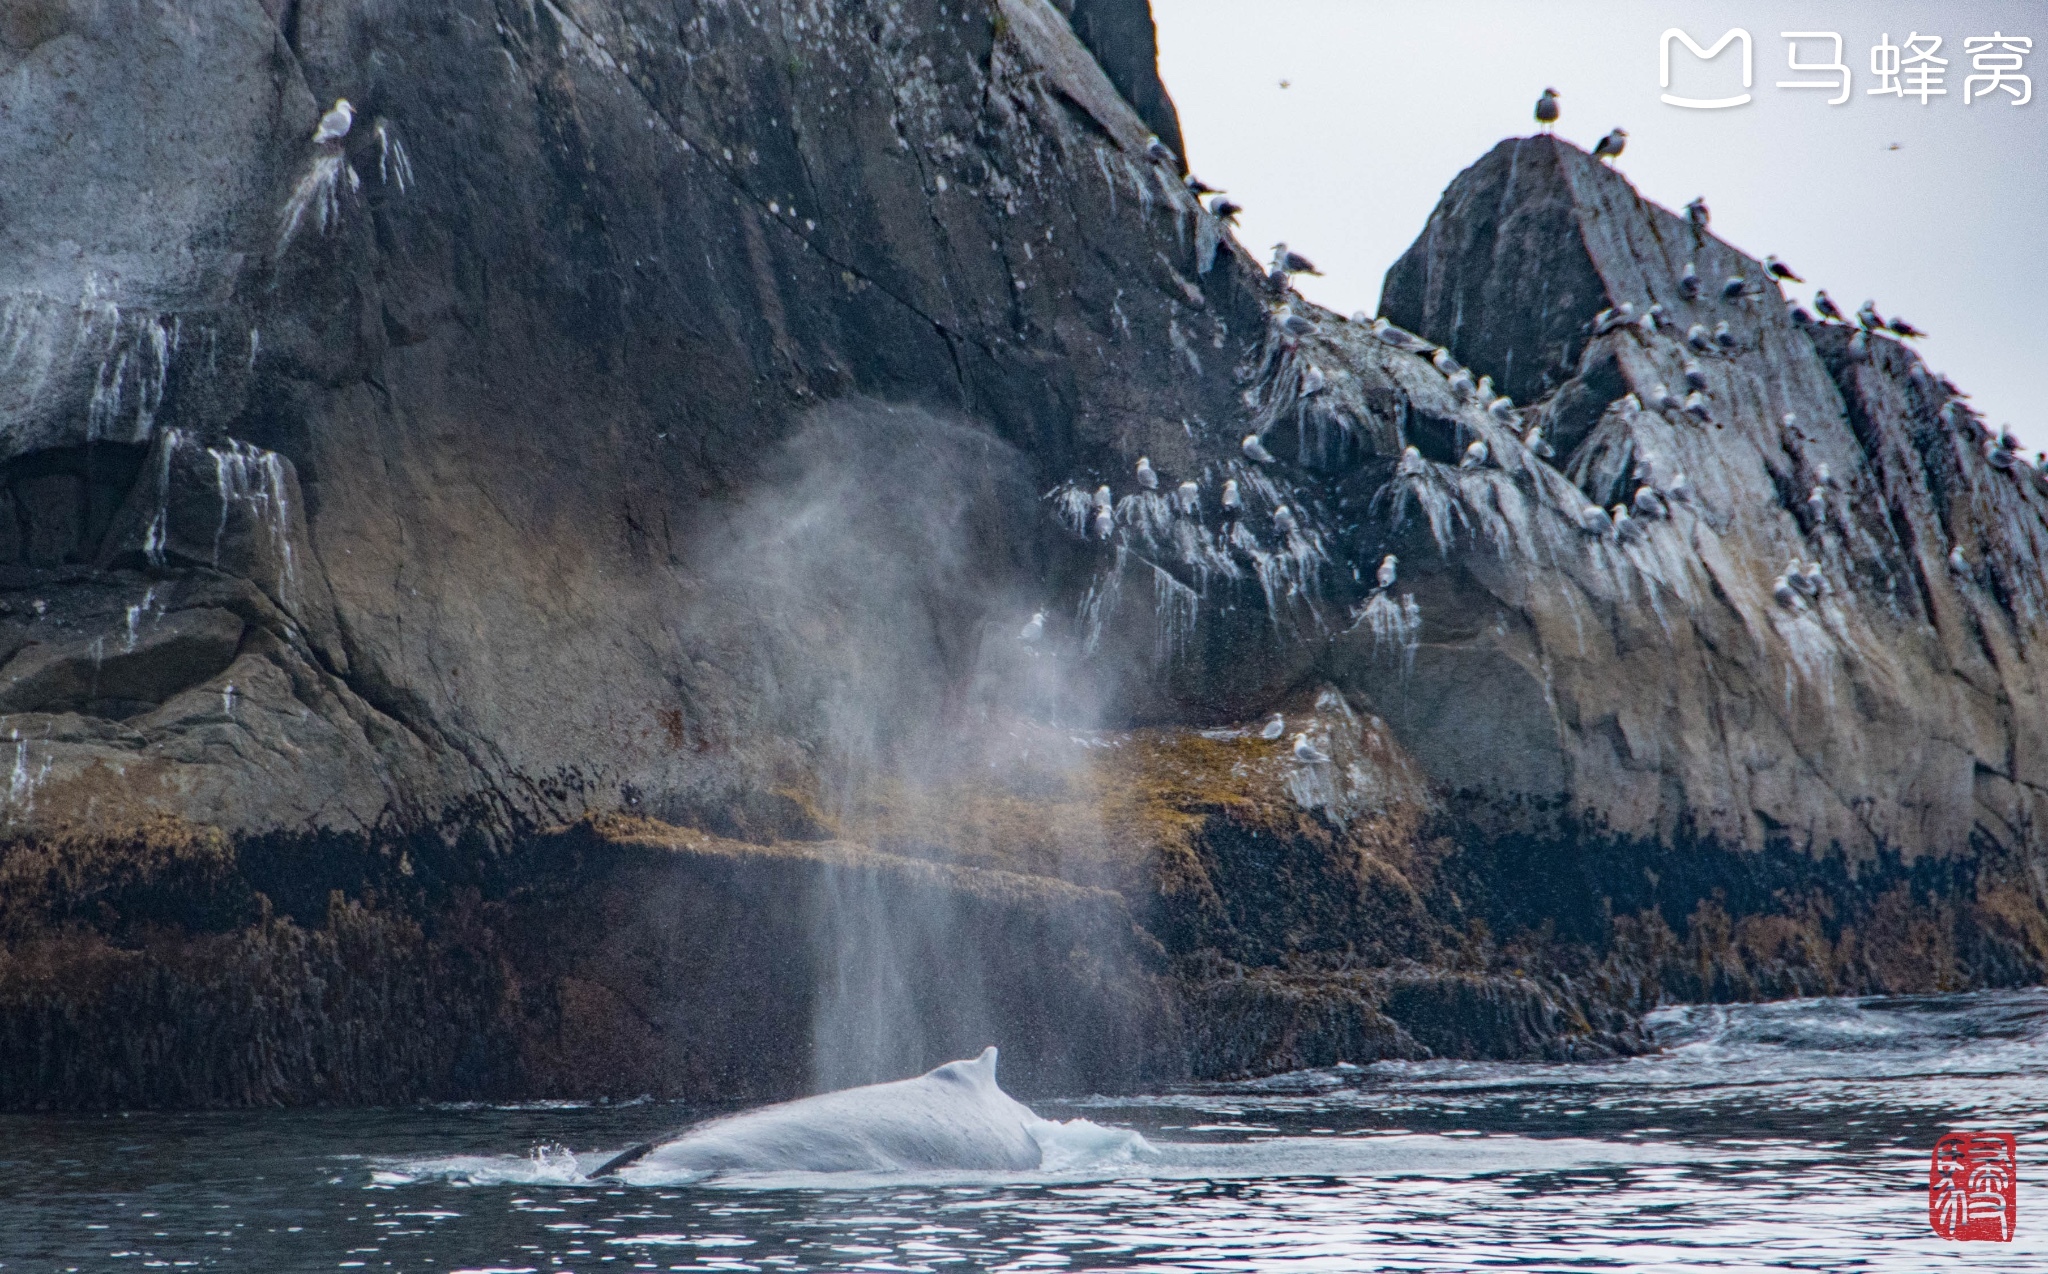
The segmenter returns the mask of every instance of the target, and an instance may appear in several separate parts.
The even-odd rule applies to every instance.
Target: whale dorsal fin
[[[971,1060],[959,1060],[941,1065],[928,1073],[927,1077],[996,1087],[997,1047],[991,1045],[983,1050],[979,1056]]]

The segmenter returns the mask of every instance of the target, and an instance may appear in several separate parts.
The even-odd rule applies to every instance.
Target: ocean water
[[[1809,1270],[2048,1269],[2048,989],[1947,996],[1677,1008],[1656,1015],[1661,1055],[1600,1064],[1398,1063],[1336,1068],[1148,1096],[1036,1101],[1048,1162],[1036,1172],[722,1176],[646,1171],[621,1182],[584,1177],[617,1148],[668,1132],[702,1114],[662,1103],[0,1118],[0,1270],[494,1271],[627,1270]],[[1927,1228],[1928,1155],[1949,1129],[2007,1130],[2019,1136],[2019,1227],[2012,1243],[1944,1243]]]

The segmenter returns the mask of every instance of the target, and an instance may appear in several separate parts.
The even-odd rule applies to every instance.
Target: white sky
[[[1674,209],[1703,194],[1713,211],[1712,231],[1759,258],[1774,251],[1807,278],[1801,299],[1820,286],[1849,312],[1868,297],[1936,335],[1920,343],[1929,363],[1955,380],[1995,424],[2010,422],[2031,447],[2048,449],[2048,408],[2033,387],[2048,351],[2048,9],[2040,0],[1865,0],[1770,4],[1593,0],[1540,4],[1521,0],[1153,0],[1164,80],[1178,107],[1192,170],[1245,206],[1239,239],[1260,255],[1278,238],[1314,260],[1327,277],[1299,280],[1304,294],[1341,312],[1376,310],[1383,273],[1417,236],[1447,183],[1504,137],[1534,132],[1533,103],[1546,85],[1562,94],[1561,134],[1586,148],[1616,124],[1631,134],[1620,166],[1646,197]],[[1754,101],[1738,108],[1695,112],[1660,102],[1658,37],[1669,26],[1682,26],[1704,47],[1738,25],[1754,37]],[[1887,33],[1895,46],[1914,33],[1942,36],[1949,94],[1930,101],[1872,96],[1871,49]],[[2004,94],[1963,104],[1964,38],[1998,32],[2035,40],[2022,71],[2035,79],[2035,100],[2014,108]],[[1788,69],[1785,30],[1840,32],[1853,81],[1851,101],[1831,108],[1829,91],[1776,89],[1776,80],[1821,77]],[[1740,50],[1732,44],[1710,65],[1677,47],[1670,92],[1706,98],[1740,92]],[[1801,61],[1825,61],[1826,41],[1801,41]]]

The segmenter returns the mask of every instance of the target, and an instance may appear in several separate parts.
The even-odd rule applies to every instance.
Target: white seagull
[[[1648,485],[1638,486],[1633,498],[1634,510],[1639,516],[1647,518],[1669,518],[1669,508],[1665,501],[1654,488]]]
[[[1293,512],[1288,506],[1283,504],[1275,507],[1272,517],[1276,529],[1283,535],[1293,535],[1297,529],[1297,519]]]
[[[1199,502],[1199,487],[1193,480],[1182,482],[1177,489],[1177,497],[1179,505],[1183,512],[1193,513],[1197,510]]]
[[[1605,536],[1612,528],[1612,523],[1607,511],[1596,505],[1588,504],[1582,508],[1577,518],[1578,526],[1583,532],[1598,537]]]
[[[1522,443],[1529,452],[1540,459],[1552,459],[1555,455],[1554,447],[1545,439],[1540,425],[1534,425],[1523,436]]]
[[[1104,507],[1097,507],[1093,517],[1093,530],[1096,538],[1100,540],[1107,540],[1112,534],[1114,527],[1114,517],[1111,509]]]
[[[1296,759],[1306,764],[1327,763],[1331,758],[1311,742],[1305,732],[1299,732],[1294,735],[1293,755]]]
[[[1141,455],[1136,464],[1136,477],[1140,486],[1147,490],[1156,490],[1159,485],[1159,477],[1147,457]]]
[[[1416,446],[1410,445],[1405,447],[1396,469],[1397,476],[1406,477],[1417,477],[1427,472],[1427,463]]]
[[[1241,444],[1241,450],[1246,457],[1259,464],[1272,463],[1275,458],[1263,445],[1258,435],[1256,432],[1245,435]]]
[[[1023,626],[1019,634],[1019,640],[1029,644],[1037,643],[1043,635],[1045,624],[1045,615],[1043,611],[1038,611],[1033,614],[1027,624]]]
[[[1261,737],[1268,740],[1278,739],[1285,731],[1285,720],[1283,714],[1277,713],[1264,725],[1260,732]]]
[[[1617,539],[1625,543],[1632,543],[1642,538],[1644,532],[1629,512],[1626,503],[1616,503],[1610,511],[1613,529]]]
[[[319,121],[312,139],[314,145],[338,143],[348,135],[353,124],[354,108],[346,98],[339,98]]]
[[[1391,588],[1396,581],[1397,576],[1398,558],[1392,554],[1388,554],[1383,559],[1378,568],[1376,577],[1378,586],[1382,590]]]
[[[1485,440],[1476,440],[1466,448],[1460,463],[1460,469],[1472,470],[1485,467],[1488,462],[1490,450]]]
[[[1107,510],[1113,506],[1113,493],[1106,483],[1097,488],[1092,498],[1092,504],[1098,510]]]
[[[1703,422],[1711,422],[1711,410],[1703,393],[1696,390],[1689,394],[1684,404],[1685,412]]]
[[[1243,505],[1237,480],[1233,478],[1225,480],[1220,497],[1221,507],[1227,516],[1235,516],[1242,512]]]
[[[1622,154],[1626,144],[1628,133],[1624,128],[1616,127],[1597,143],[1592,155],[1596,159],[1616,159]]]
[[[1696,359],[1686,358],[1683,367],[1683,371],[1686,382],[1690,388],[1697,390],[1705,390],[1708,382],[1706,374],[1701,364]]]

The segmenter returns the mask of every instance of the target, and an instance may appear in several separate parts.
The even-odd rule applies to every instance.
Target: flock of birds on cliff
[[[1461,402],[1480,406],[1493,421],[1516,431],[1523,446],[1539,460],[1556,458],[1539,422],[1521,430],[1523,414],[1487,375],[1476,376],[1441,346],[1362,311],[1350,317],[1381,345],[1428,360]],[[1672,517],[1672,505],[1692,502],[1692,487],[1682,470],[1663,474],[1656,458],[1646,454],[1635,461],[1633,497],[1606,508],[1588,501],[1576,514],[1576,526],[1588,536],[1631,544],[1647,537],[1646,524]],[[1725,318],[1711,327],[1695,322],[1684,331],[1683,398],[1664,383],[1652,386],[1650,410],[1717,427],[1703,358],[1735,358],[1744,346]],[[1917,362],[1911,370],[1917,379],[1933,380],[1946,393],[1943,424],[1973,437],[1994,470],[2030,479],[2048,496],[2048,451],[2029,464],[2010,426],[1994,434],[1965,402],[1967,396],[1945,377],[1930,377]],[[1794,299],[1785,299],[1788,318],[1801,327],[1836,325],[1854,328],[1846,354],[1852,363],[1869,361],[1873,335],[1916,340],[1927,334],[1901,316],[1883,317],[1873,299],[1865,301],[1851,320],[1822,288],[1814,293],[1812,313]],[[1321,273],[1311,260],[1283,242],[1274,244],[1266,276],[1271,324],[1286,350],[1320,331],[1319,325],[1292,306],[1294,277]],[[1820,562],[1793,556],[1772,584],[1777,603],[1795,611],[1831,591]],[[1626,300],[1597,314],[1589,326],[1595,338],[1632,327],[1646,339],[1677,326],[1660,304],[1648,303],[1640,313]],[[1731,274],[1714,288],[1720,301],[1734,305],[1806,280],[1773,253],[1764,259],[1765,281]],[[1805,508],[1810,535],[1819,536],[1827,524],[1831,490],[1846,499],[1825,463],[1815,466]],[[1181,180],[1191,195],[1222,225],[1235,228],[1243,207],[1190,173]],[[1098,541],[1112,538],[1116,523],[1114,492],[1106,483],[1094,492],[1089,530]],[[1612,162],[1624,153],[1629,133],[1619,126],[1600,139],[1591,153],[1595,160]],[[1218,504],[1225,520],[1234,522],[1246,512],[1238,480],[1223,482]],[[1260,467],[1277,462],[1257,431],[1243,436],[1238,447],[1245,459]],[[1484,439],[1471,441],[1458,461],[1459,470],[1485,469],[1496,462]],[[1329,378],[1312,363],[1304,369],[1293,392],[1304,400],[1325,391]],[[1172,500],[1181,513],[1195,514],[1202,500],[1199,484],[1189,479],[1173,487]],[[1697,242],[1704,240],[1711,214],[1702,196],[1685,205],[1684,214]],[[1677,289],[1689,304],[1708,292],[1693,262],[1686,262]],[[1560,94],[1546,87],[1534,113],[1546,132],[1560,117]],[[1396,463],[1396,477],[1420,477],[1430,465],[1411,444]],[[1159,492],[1163,480],[1147,455],[1135,462],[1135,482],[1145,492]],[[1290,541],[1299,531],[1298,517],[1286,504],[1277,504],[1270,515],[1275,530]],[[1383,597],[1398,581],[1399,559],[1388,553],[1378,567],[1373,581]],[[1330,760],[1303,734],[1297,733],[1292,754],[1306,764]],[[1046,616],[1041,610],[1022,628],[1020,640],[1033,645],[1043,638]],[[1146,149],[1153,161],[1179,167],[1173,151],[1154,135]],[[1960,545],[1951,552],[1948,565],[1960,575],[1971,573]],[[1277,714],[1260,733],[1271,741],[1284,733],[1284,718]],[[1622,400],[1632,412],[1647,409],[1632,392]],[[1786,413],[1784,425],[1794,428],[1797,414]]]

